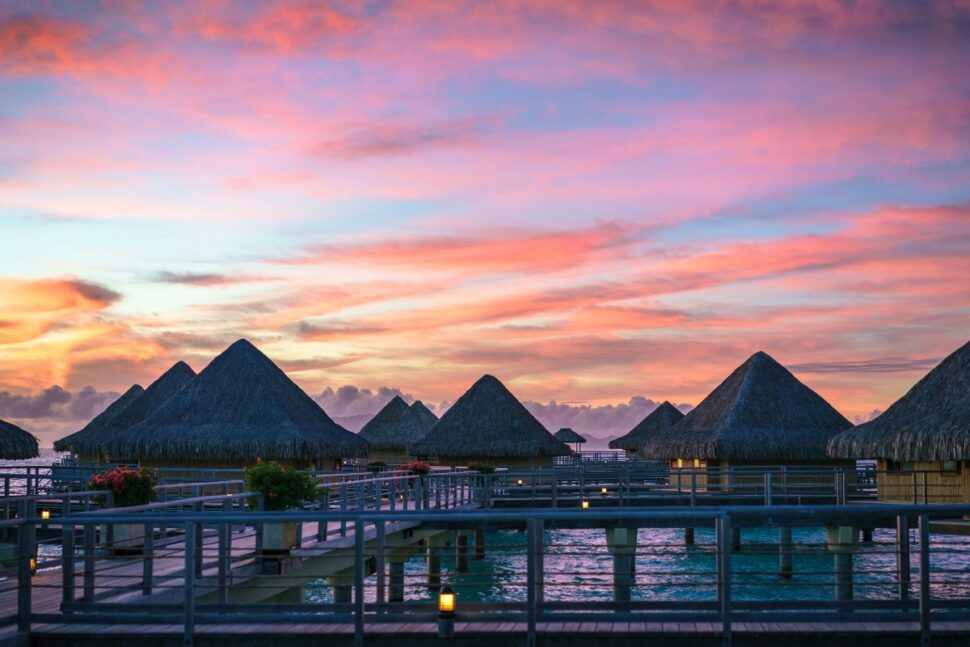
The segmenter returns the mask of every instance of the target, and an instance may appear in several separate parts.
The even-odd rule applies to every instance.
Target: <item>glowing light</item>
[[[587,500],[583,500],[581,504],[582,509],[588,509],[589,507],[589,501]]]
[[[32,574],[36,573],[37,567],[37,560],[35,556],[31,556],[29,559],[29,567],[31,574]]]
[[[443,614],[453,614],[455,611],[455,606],[456,596],[453,590],[450,586],[445,586],[440,590],[439,597],[439,612]]]
[[[601,493],[602,495],[606,495],[608,492],[608,491],[607,487],[602,487],[601,489]]]
[[[523,481],[522,479],[518,479],[516,484],[520,486],[523,485]]]
[[[51,515],[50,511],[48,510],[42,510],[41,513],[41,519],[46,520],[50,519]]]

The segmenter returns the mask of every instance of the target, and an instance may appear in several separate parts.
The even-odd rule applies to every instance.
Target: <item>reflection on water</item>
[[[833,555],[826,549],[824,529],[793,529],[793,577],[785,580],[777,575],[778,561],[777,529],[745,529],[742,550],[732,555],[732,597],[736,600],[831,600],[833,596]],[[636,565],[636,586],[631,594],[634,600],[716,600],[714,529],[697,529],[695,546],[685,547],[682,529],[640,529]],[[573,529],[545,531],[545,599],[549,601],[610,601],[613,594],[612,558],[607,551],[604,532],[598,529],[582,530]],[[526,601],[526,575],[525,532],[497,531],[486,533],[487,554],[484,560],[469,559],[469,573],[454,573],[454,549],[445,549],[442,565],[442,579],[454,587],[460,599],[482,601]],[[855,599],[893,599],[897,598],[895,532],[890,530],[875,530],[872,543],[862,543],[855,559]],[[970,594],[970,538],[935,534],[931,539],[931,593],[936,598],[967,598]],[[406,601],[433,601],[427,588],[424,558],[416,555],[405,565]],[[323,580],[314,580],[306,586],[306,600],[313,602],[331,602],[331,590]],[[918,543],[914,532],[911,537],[913,593],[918,581]],[[374,600],[376,577],[367,578],[367,598]]]

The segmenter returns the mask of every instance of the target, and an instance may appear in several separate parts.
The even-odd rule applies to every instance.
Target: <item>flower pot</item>
[[[113,524],[111,529],[112,533],[110,547],[114,550],[123,550],[140,549],[144,546],[145,536],[145,528],[144,524]]]
[[[298,522],[269,522],[263,524],[262,531],[262,547],[265,552],[280,553],[285,553],[298,544]]]

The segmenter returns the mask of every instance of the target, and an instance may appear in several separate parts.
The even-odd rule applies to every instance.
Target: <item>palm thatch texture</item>
[[[661,405],[649,414],[628,433],[609,442],[609,448],[614,449],[622,449],[628,451],[638,451],[643,443],[655,434],[668,429],[684,417],[684,414],[668,401],[664,401]]]
[[[472,385],[441,418],[424,439],[411,446],[410,454],[419,456],[498,458],[519,457],[525,458],[562,456],[571,454],[568,447],[553,437],[525,408],[497,378],[486,374]]]
[[[423,404],[420,400],[417,400],[411,404],[411,408],[421,423],[426,432],[438,422],[438,417]]]
[[[93,419],[82,429],[54,442],[53,446],[56,451],[68,451],[78,454],[96,454],[103,442],[110,438],[117,429],[112,424],[113,420],[126,408],[142,395],[145,391],[140,385],[135,384]],[[93,447],[92,451],[81,451],[81,447]]]
[[[239,340],[214,359],[207,367],[145,420],[116,437],[105,447],[111,456],[132,456],[153,461],[192,462],[219,461],[251,461],[257,458],[300,461],[319,459],[367,456],[367,442],[333,422],[322,409],[268,358],[247,340]]]
[[[0,419],[0,459],[16,460],[34,458],[39,455],[39,446],[38,441],[32,434],[13,424]]]
[[[582,436],[570,428],[561,428],[552,436],[562,442],[569,444],[580,444],[586,442],[586,438]]]
[[[405,449],[410,445],[422,439],[427,431],[415,411],[399,396],[394,396],[361,430],[358,435],[365,439],[372,449]]]
[[[644,441],[641,450],[646,458],[667,459],[685,457],[711,460],[766,461],[791,460],[827,460],[826,444],[832,436],[851,427],[851,423],[816,393],[796,379],[790,372],[764,352],[757,352],[736,369],[695,408],[670,428],[658,431]]]
[[[836,436],[829,443],[828,448],[830,456],[848,458],[875,458],[902,461],[970,460],[970,341],[946,358],[877,418]]]
[[[146,419],[180,389],[193,380],[196,374],[186,363],[179,361],[171,367],[150,385],[144,392],[118,411],[106,425],[84,435],[80,432],[62,440],[66,441],[70,439],[70,449],[73,453],[81,455],[98,455],[106,443],[117,435]],[[116,459],[127,457],[115,456]]]

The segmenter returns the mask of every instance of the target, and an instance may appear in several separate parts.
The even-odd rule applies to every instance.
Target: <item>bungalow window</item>
[[[941,471],[945,473],[952,473],[956,474],[960,473],[960,465],[959,461],[942,461]]]
[[[886,467],[887,471],[892,472],[896,472],[901,471],[901,463],[898,461],[888,460]]]
[[[676,459],[676,467],[679,468],[683,468],[684,466],[684,459],[680,458]]]
[[[915,471],[915,467],[916,463],[912,461],[906,461],[908,462],[903,462],[902,467],[902,471],[907,472],[911,472]]]
[[[701,467],[701,463],[700,459],[693,459],[693,466],[694,468],[698,468]]]

